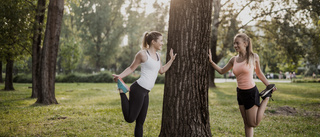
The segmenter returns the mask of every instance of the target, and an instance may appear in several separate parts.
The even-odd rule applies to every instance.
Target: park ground
[[[14,84],[16,91],[0,91],[0,136],[96,136],[119,137],[133,136],[134,128],[134,123],[126,123],[123,118],[121,108],[119,93],[117,92],[115,83],[56,83],[56,98],[60,104],[46,106],[34,104],[36,99],[30,99],[31,93],[30,84]],[[273,95],[274,100],[269,103],[263,120],[255,130],[255,136],[320,136],[320,84],[316,83],[284,83],[280,82],[276,84],[278,89]],[[211,131],[213,136],[244,136],[244,132],[242,120],[238,107],[236,99],[235,82],[223,82],[217,84],[217,88],[209,88],[209,105],[210,123]],[[158,84],[150,91],[150,101],[148,113],[144,126],[144,136],[149,137],[154,137],[159,135],[161,127],[163,95],[164,84]],[[261,90],[265,88],[261,82],[257,82],[257,87]],[[1,84],[0,89],[3,89],[3,84]]]

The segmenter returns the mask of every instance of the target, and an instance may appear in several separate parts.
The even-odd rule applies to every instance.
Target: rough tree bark
[[[208,99],[208,82],[209,78],[208,71],[209,66],[208,57],[208,53],[210,42],[212,4],[212,0],[200,0],[196,1],[192,0],[172,0],[170,6],[168,40],[168,45],[167,60],[168,62],[170,49],[173,48],[176,53],[177,51],[177,56],[170,69],[166,72],[165,79],[162,120],[161,131],[159,136],[164,137],[173,137],[177,136],[181,137],[186,136],[211,136],[210,124],[209,122]]]
[[[15,90],[13,86],[13,66],[14,62],[11,58],[11,56],[8,56],[8,59],[5,61],[7,61],[6,68],[5,83],[5,88],[3,89],[7,91],[14,90]]]
[[[50,0],[48,11],[47,23],[46,28],[44,41],[43,46],[41,53],[41,63],[40,65],[41,81],[38,92],[38,99],[36,103],[46,104],[47,105],[52,104],[56,104],[58,103],[55,97],[55,81],[56,65],[58,50],[59,40],[61,29],[64,5],[64,0]]]
[[[2,61],[0,61],[0,83],[3,83],[2,72]]]
[[[45,9],[46,0],[38,0],[38,4],[37,7],[35,20],[34,27],[33,43],[32,48],[32,93],[31,98],[37,98],[39,88],[40,78],[40,58],[41,52],[40,54],[41,49],[40,44],[41,46],[41,42],[43,27],[45,12],[46,7]]]

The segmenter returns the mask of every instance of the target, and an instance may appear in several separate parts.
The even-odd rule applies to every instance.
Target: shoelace
[[[271,95],[270,98],[273,102],[274,101]]]

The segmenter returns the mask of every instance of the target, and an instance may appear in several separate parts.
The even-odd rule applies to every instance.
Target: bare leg
[[[254,133],[253,127],[250,126],[246,123],[248,123],[247,120],[246,111],[244,105],[239,105],[239,108],[243,119],[245,131],[246,137],[253,137]]]
[[[249,126],[254,127],[258,126],[262,119],[265,111],[266,109],[267,104],[269,100],[269,97],[266,98],[266,99],[262,101],[260,107],[259,107],[255,105],[251,108],[247,110],[245,110],[248,124]]]

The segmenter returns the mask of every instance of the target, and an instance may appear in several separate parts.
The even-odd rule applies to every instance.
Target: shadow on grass
[[[33,100],[36,98],[27,97],[27,98],[13,99],[11,99],[3,101],[0,100],[0,104],[15,104],[15,102],[24,101]]]
[[[225,94],[227,93],[223,92],[223,90],[218,88],[212,88],[211,91],[216,94],[217,97],[214,99],[218,101],[216,102],[222,105],[233,105],[234,102],[237,98],[236,92],[235,95],[234,93],[230,94]],[[231,92],[235,92],[236,91],[229,91]]]

